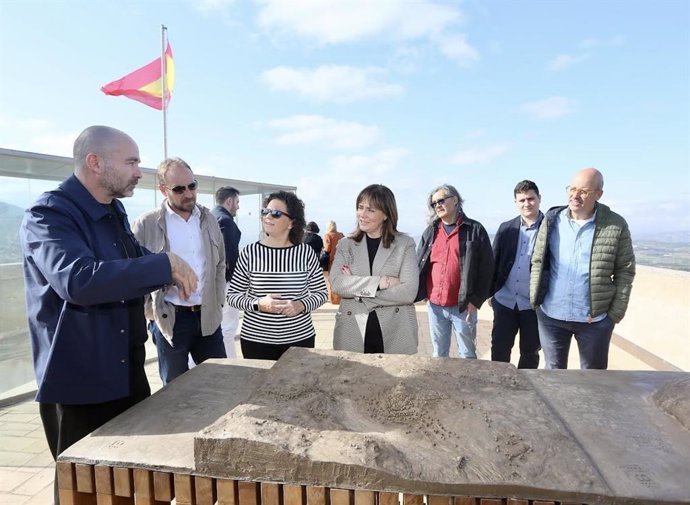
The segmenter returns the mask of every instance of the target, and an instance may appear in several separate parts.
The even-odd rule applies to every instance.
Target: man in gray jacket
[[[624,317],[628,304],[635,272],[635,258],[629,229],[625,220],[598,201],[603,194],[603,176],[597,169],[590,168],[578,171],[567,188],[568,206],[554,207],[547,212],[538,234],[533,254],[530,287],[531,302],[537,312],[540,340],[548,369],[567,369],[570,344],[573,334],[578,345],[581,369],[607,369],[609,348],[614,326]]]
[[[183,258],[192,268],[199,279],[198,288],[188,299],[183,299],[175,286],[168,285],[154,292],[147,298],[145,308],[151,334],[158,350],[160,375],[164,385],[188,370],[188,356],[197,364],[209,358],[225,358],[226,354],[220,327],[225,290],[225,254],[223,238],[217,221],[208,209],[196,203],[196,192],[198,184],[189,165],[180,158],[165,159],[159,166],[157,175],[160,191],[166,197],[160,208],[144,214],[137,219],[132,228],[139,242],[150,251],[156,252],[171,251]]]

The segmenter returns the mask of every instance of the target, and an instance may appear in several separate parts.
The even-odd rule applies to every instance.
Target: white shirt
[[[204,283],[206,270],[204,249],[204,245],[201,235],[200,219],[201,213],[195,205],[190,218],[186,221],[171,209],[166,201],[165,210],[165,220],[170,251],[176,254],[189,264],[198,277],[197,291],[193,292],[189,299],[185,300],[180,296],[178,288],[173,285],[164,296],[166,301],[175,305],[182,305],[189,306],[201,304],[201,290]]]

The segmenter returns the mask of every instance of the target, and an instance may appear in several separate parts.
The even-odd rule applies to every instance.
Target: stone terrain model
[[[690,433],[688,429],[688,373],[518,370],[510,364],[483,361],[390,355],[369,355],[293,348],[271,368],[244,401],[196,436],[194,444],[195,469],[202,474],[235,479],[426,494],[487,496],[574,501],[592,504],[690,503]]]

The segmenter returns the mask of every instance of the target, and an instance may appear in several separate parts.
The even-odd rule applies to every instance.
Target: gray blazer
[[[212,335],[220,325],[222,318],[222,309],[225,299],[225,256],[224,241],[217,220],[205,206],[197,205],[201,213],[200,219],[206,267],[204,284],[201,288],[202,309],[201,314],[201,330],[203,336]],[[132,226],[132,231],[141,245],[155,253],[170,251],[165,219],[165,209],[166,201],[164,200],[160,207],[139,216]],[[164,300],[168,285],[145,296],[145,318],[155,321],[164,337],[172,345],[175,316],[175,308]]]
[[[336,314],[333,349],[360,352],[364,351],[364,333],[369,312],[375,310],[381,327],[385,352],[393,354],[413,354],[417,353],[418,337],[418,329],[415,308],[413,303],[417,292],[419,273],[417,265],[414,240],[406,235],[398,233],[389,248],[379,247],[374,261],[371,276],[366,239],[357,242],[349,238],[341,239],[337,245],[336,254],[329,276],[333,291],[342,297],[340,309]],[[385,275],[400,278],[400,285],[384,290],[377,290],[380,278]],[[348,265],[353,275],[345,275],[340,272],[343,265]]]

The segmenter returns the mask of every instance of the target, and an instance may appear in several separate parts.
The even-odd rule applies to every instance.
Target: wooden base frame
[[[509,498],[494,498],[463,496],[446,496],[403,494],[364,490],[354,490],[260,482],[237,481],[192,475],[160,472],[150,470],[61,462],[57,462],[58,483],[61,505],[170,505],[174,499],[177,505],[583,505],[587,504]]]

